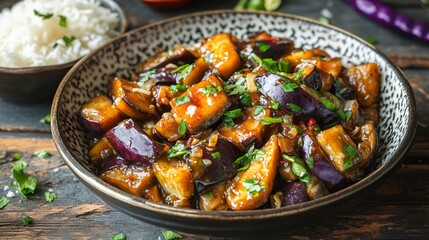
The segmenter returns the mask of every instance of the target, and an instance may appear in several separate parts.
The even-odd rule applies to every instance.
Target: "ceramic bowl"
[[[47,101],[51,101],[59,84],[66,74],[78,60],[63,64],[37,67],[15,68],[10,68],[0,67],[0,98],[7,101],[30,103],[34,103]],[[127,30],[128,22],[125,13],[115,1],[111,0],[100,0],[102,6],[110,9],[114,12],[118,13],[120,21],[118,27],[119,34],[122,34]]]
[[[137,29],[118,38],[84,58],[72,68],[61,83],[54,98],[52,110],[52,131],[55,144],[68,166],[83,183],[105,202],[137,219],[173,230],[211,235],[237,235],[273,233],[277,231],[286,231],[293,227],[323,219],[339,210],[357,203],[370,193],[398,164],[410,146],[416,129],[416,103],[411,89],[402,72],[383,54],[363,40],[343,30],[307,18],[280,13],[256,12],[238,12],[230,10],[196,13],[166,20]],[[178,208],[147,201],[124,192],[104,182],[95,174],[96,170],[91,164],[87,155],[88,147],[87,135],[77,119],[79,108],[92,97],[107,91],[108,79],[113,76],[129,77],[137,63],[155,53],[156,48],[166,49],[180,43],[187,45],[195,43],[200,39],[221,32],[230,32],[242,40],[258,31],[266,31],[277,37],[289,38],[295,41],[296,46],[308,49],[316,47],[324,49],[332,56],[342,57],[345,64],[349,63],[358,64],[369,62],[378,63],[382,79],[381,90],[379,137],[381,162],[380,166],[358,183],[330,195],[311,201],[283,208],[235,212],[231,211],[215,212]]]

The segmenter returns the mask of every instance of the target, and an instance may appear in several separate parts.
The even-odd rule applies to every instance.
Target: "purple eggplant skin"
[[[189,64],[195,62],[196,58],[192,53],[182,46],[177,46],[172,53],[166,52],[160,53],[152,57],[141,63],[137,67],[137,73],[141,73],[149,71],[155,69],[163,68],[169,64],[174,64],[178,66],[185,64]]]
[[[316,90],[320,90],[322,88],[323,84],[322,79],[316,67],[315,67],[313,71],[302,79],[302,82],[307,86],[311,88]]]
[[[308,122],[313,117],[321,127],[332,125],[340,121],[340,117],[334,112],[328,109],[320,102],[315,99],[299,87],[294,89],[292,92],[286,92],[282,89],[281,85],[286,82],[286,79],[278,75],[271,73],[264,73],[255,77],[255,82],[260,85],[259,91],[264,95],[279,103],[279,108],[295,116],[298,121]],[[288,102],[294,104],[300,107],[302,109],[297,113],[292,112],[288,106]]]
[[[155,162],[164,153],[165,145],[159,143],[149,137],[138,125],[138,124],[131,119],[129,119],[124,121],[106,133],[106,136],[112,146],[119,154],[122,157],[131,163],[136,164],[149,164]]]
[[[109,170],[115,167],[120,166],[126,165],[130,165],[130,162],[120,156],[114,155],[104,160],[102,163],[100,170],[101,173]]]
[[[308,159],[313,159],[313,168],[309,167],[311,171],[328,190],[330,192],[335,192],[344,188],[350,185],[351,183],[348,179],[336,170],[330,163],[323,151],[318,144],[314,133],[310,131],[306,130],[302,135],[300,139],[302,143],[301,147],[298,147],[297,152],[300,158],[305,159],[308,165]]]
[[[203,155],[202,159],[210,160],[211,164],[207,166],[205,166],[201,174],[194,179],[197,192],[201,192],[207,187],[223,181],[234,175],[236,171],[232,166],[232,163],[240,156],[240,152],[238,148],[234,145],[225,139],[219,138],[216,143],[215,150],[211,151],[206,146],[202,145],[196,145],[203,147]],[[220,156],[219,158],[212,157],[215,152],[219,152]]]
[[[244,49],[244,55],[249,56],[253,53],[254,53],[261,58],[270,58],[276,60],[283,56],[292,52],[293,48],[294,48],[294,44],[291,40],[282,39],[277,41],[265,40],[258,40],[248,43],[247,44]],[[266,51],[261,51],[260,45],[270,46],[263,50],[265,50]]]
[[[331,87],[330,92],[339,98],[345,100],[355,100],[355,97],[351,89],[348,87],[346,85],[343,81],[343,80],[339,78],[334,80],[334,85]]]
[[[386,27],[405,33],[414,37],[418,39],[429,43],[429,26],[421,21],[416,21],[401,13],[398,13],[378,0],[344,0],[357,11],[363,15]]]
[[[288,206],[298,204],[303,202],[307,202],[309,200],[307,194],[307,187],[305,183],[301,182],[287,182],[285,181],[281,186],[280,190],[283,194],[281,195],[282,205],[283,206]]]

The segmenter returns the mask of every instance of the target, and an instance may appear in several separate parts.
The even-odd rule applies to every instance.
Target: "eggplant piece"
[[[317,134],[316,138],[319,145],[329,157],[328,158],[332,165],[341,173],[351,180],[354,181],[358,180],[362,175],[361,171],[358,167],[362,160],[361,155],[357,147],[350,137],[345,131],[341,125],[336,125]]]
[[[179,79],[180,77],[180,73],[178,76],[177,82],[189,87],[201,81],[209,69],[209,65],[206,62],[204,58],[200,58],[193,64],[192,65],[192,69],[186,74],[184,74],[183,78]]]
[[[353,136],[353,133],[357,127],[357,126],[361,126],[363,123],[363,119],[359,106],[358,102],[355,100],[349,100],[344,102],[344,107],[343,107],[345,115],[346,115],[346,120],[341,123],[344,128],[350,136]]]
[[[313,89],[327,91],[332,87],[334,79],[332,75],[322,70],[317,68],[314,64],[308,63],[303,63],[297,66],[297,70],[303,72],[302,77],[302,82],[307,86]]]
[[[156,116],[157,112],[156,111],[151,92],[141,88],[136,82],[132,82],[119,78],[115,78],[110,87],[110,91],[113,101],[115,107],[121,112],[127,116],[137,119],[146,119],[149,117]]]
[[[313,130],[306,130],[303,134],[299,142],[301,142],[301,146],[299,147],[298,152],[300,158],[305,159],[307,165],[311,171],[319,180],[330,192],[334,192],[339,190],[349,185],[350,185],[350,181],[332,166],[325,152],[322,150],[317,141],[316,135]]]
[[[146,189],[155,183],[155,175],[151,166],[147,166],[133,165],[128,166],[124,165],[125,166],[117,166],[107,171],[103,172],[100,176],[101,179],[111,185],[136,196],[143,197],[145,188]]]
[[[234,72],[240,68],[241,64],[241,60],[239,55],[236,50],[236,46],[234,44],[235,40],[231,34],[224,33],[220,33],[212,36],[206,40],[202,48],[203,50],[203,54],[207,62],[217,69],[217,70],[224,79],[228,79]]]
[[[179,198],[176,196],[172,194],[166,194],[164,198],[164,202],[169,205],[171,205],[175,207],[182,208],[193,208],[192,205],[193,205],[191,199],[183,199]]]
[[[106,132],[116,125],[126,117],[112,105],[112,101],[107,97],[103,95],[101,95],[91,99],[91,100],[84,104],[80,110],[80,116],[84,127],[91,133],[96,136],[104,134]]]
[[[375,159],[378,146],[377,137],[377,133],[374,127],[371,123],[368,122],[363,125],[362,125],[360,129],[359,136],[358,149],[362,156],[362,160],[360,163],[359,167],[365,171],[365,172],[369,172],[374,166],[376,162]]]
[[[191,87],[184,93],[180,96],[173,99],[170,103],[176,122],[185,121],[187,129],[191,134],[194,134],[209,127],[218,121],[231,104],[226,94],[222,88],[222,84],[218,78],[214,75],[210,75],[209,77]]]
[[[368,107],[378,102],[379,98],[380,86],[380,77],[378,69],[378,65],[375,63],[369,63],[349,68],[345,73],[345,80],[349,87],[350,86],[355,93],[360,104],[364,107]]]
[[[252,143],[256,143],[257,148],[262,145],[266,130],[267,126],[261,123],[261,119],[264,117],[269,117],[271,113],[270,109],[266,108],[259,113],[255,117],[255,108],[248,108],[242,116],[242,120],[231,127],[224,124],[221,124],[218,128],[220,135],[238,147],[243,151],[249,147]]]
[[[298,65],[305,60],[312,58],[314,55],[314,53],[310,50],[299,50],[301,51],[296,51],[294,52],[290,55],[284,58],[286,60],[291,63],[294,67]]]
[[[318,59],[316,62],[316,64],[317,68],[331,75],[335,78],[339,77],[341,73],[342,67],[341,59],[339,58],[335,58],[333,59],[328,59],[330,60],[324,59]]]
[[[193,178],[195,182],[195,187],[197,192],[201,192],[207,187],[226,180],[235,174],[235,169],[232,167],[232,163],[240,156],[240,152],[238,148],[228,141],[219,137],[215,132],[211,137],[207,140],[208,144],[202,144],[194,146],[191,150],[191,154],[187,160],[192,173]]]
[[[326,108],[322,103],[318,101],[296,84],[278,75],[271,73],[265,73],[257,76],[254,80],[262,86],[259,90],[262,94],[267,96],[278,103],[281,110],[283,110],[291,114],[295,115],[298,121],[308,122],[310,119],[314,118],[318,124],[322,127],[334,124],[340,121],[340,117],[334,112]],[[282,84],[294,84],[294,88],[287,92],[282,88]],[[299,111],[294,111],[289,107],[293,104],[300,108]]]
[[[171,112],[163,113],[162,117],[157,123],[155,127],[157,133],[170,142],[173,142],[179,140],[182,136],[179,131],[179,125],[176,121]]]
[[[126,166],[131,165],[130,162],[120,156],[116,155],[114,155],[112,156],[107,158],[103,160],[100,168],[100,172],[105,172],[110,170],[116,167]]]
[[[312,200],[328,195],[329,193],[325,186],[322,184],[321,183],[317,177],[313,175],[310,175],[310,182],[307,186],[307,195],[310,200]]]
[[[196,57],[182,45],[176,45],[172,51],[168,51],[157,54],[149,58],[145,61],[139,64],[136,71],[139,73],[145,72],[152,69],[161,68],[167,66],[168,64],[172,64],[179,65],[184,64],[191,63],[195,61]]]
[[[252,54],[256,54],[258,56],[262,59],[268,58],[276,60],[283,56],[288,55],[293,51],[294,45],[293,41],[288,40],[284,39],[276,39],[270,38],[267,40],[257,40],[249,42],[245,45],[243,50],[241,51],[241,55],[246,57],[250,62],[255,62],[251,56]],[[257,67],[256,63],[250,65],[253,67]]]
[[[161,191],[159,186],[157,185],[159,184],[156,184],[144,190],[143,195],[142,197],[145,199],[161,204],[163,203],[163,200]]]
[[[281,188],[282,195],[280,197],[282,201],[282,206],[288,206],[297,204],[308,201],[309,200],[307,194],[307,187],[305,183],[301,182],[285,182]]]
[[[115,155],[114,149],[113,148],[106,137],[104,137],[98,141],[90,150],[88,154],[88,155],[95,166],[100,166],[103,161]]]
[[[157,141],[151,139],[138,125],[138,124],[131,119],[128,119],[106,133],[106,136],[113,148],[118,152],[120,156],[133,163],[147,164],[152,163],[162,156],[166,149],[166,145],[158,143]]]
[[[364,121],[372,123],[374,126],[378,126],[379,122],[379,115],[378,106],[376,105],[372,105],[372,106],[365,108],[361,109],[363,113]]]
[[[209,211],[224,211],[228,210],[228,206],[226,202],[225,195],[225,191],[227,187],[227,181],[218,183],[212,187],[203,191],[199,196],[198,199],[198,205],[199,209]]]
[[[152,164],[156,177],[163,190],[165,191],[167,195],[173,195],[179,199],[190,199],[194,194],[194,185],[191,173],[185,161],[181,160],[174,159],[168,160],[165,156]]]
[[[334,84],[330,91],[331,93],[336,95],[339,98],[346,100],[354,100],[355,98],[355,96],[350,88],[346,85],[342,79],[343,78],[337,78],[334,80]]]
[[[280,152],[277,141],[277,137],[273,135],[261,150],[265,151],[264,155],[258,159],[253,159],[247,169],[239,172],[231,182],[226,192],[226,199],[230,209],[239,211],[244,210],[250,210],[255,209],[263,205],[268,199],[274,184],[274,181],[276,177],[277,169],[280,159]]]

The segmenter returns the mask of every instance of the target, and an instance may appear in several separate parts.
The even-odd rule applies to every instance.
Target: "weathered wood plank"
[[[76,239],[109,239],[114,233],[125,232],[130,239],[157,239],[161,234],[162,229],[133,219],[122,213],[111,208],[100,200],[79,182],[65,165],[56,151],[49,134],[18,134],[1,134],[0,149],[9,154],[0,154],[0,197],[6,195],[7,191],[1,190],[9,182],[11,167],[9,163],[12,159],[10,153],[17,151],[22,152],[24,156],[23,160],[28,161],[30,165],[28,173],[38,178],[39,182],[37,193],[26,200],[18,196],[11,198],[11,203],[0,211],[0,233],[1,238],[26,239],[30,238],[41,239],[57,239],[61,238]],[[401,239],[405,238],[424,239],[429,233],[429,188],[429,164],[405,164],[373,195],[361,204],[351,209],[347,210],[317,226],[290,230],[272,237],[276,239],[295,238],[299,239],[328,238],[340,239],[349,238],[372,238]],[[45,201],[42,194],[50,189],[59,195],[52,204]],[[33,152],[44,148],[54,155],[46,159],[40,159],[34,156]],[[23,226],[21,220],[24,215],[29,215],[35,220],[31,226]],[[184,234],[189,239],[225,239],[223,238],[213,238]]]

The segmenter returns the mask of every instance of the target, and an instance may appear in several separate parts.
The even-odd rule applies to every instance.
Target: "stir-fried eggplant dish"
[[[99,95],[82,106],[80,113],[83,124],[93,140],[89,152],[89,157],[99,170],[100,178],[119,189],[154,202],[176,206],[206,210],[248,210],[266,208],[277,208],[312,200],[340,190],[362,179],[376,165],[378,110],[380,79],[377,63],[368,63],[356,66],[342,66],[341,59],[332,57],[320,49],[303,50],[294,47],[294,42],[287,39],[275,38],[263,31],[242,41],[227,33],[218,34],[202,40],[197,44],[186,47],[179,45],[170,51],[160,52],[139,64],[130,79],[114,78],[106,95]]]

